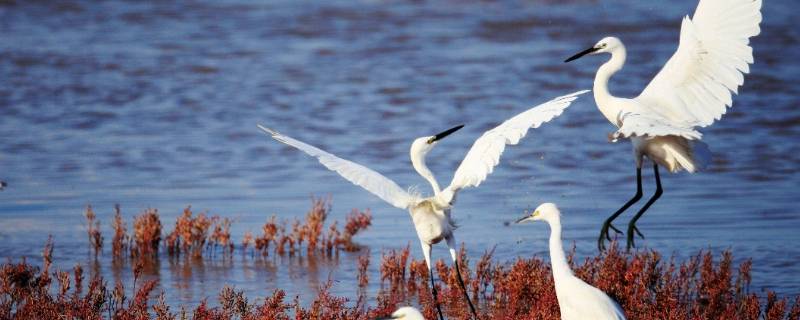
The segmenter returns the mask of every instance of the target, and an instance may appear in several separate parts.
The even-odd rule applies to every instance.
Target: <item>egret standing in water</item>
[[[551,230],[549,241],[550,260],[552,268],[553,277],[562,320],[582,320],[586,319],[607,320],[622,320],[626,319],[623,311],[619,305],[602,291],[588,284],[573,274],[567,261],[563,248],[561,233],[560,210],[552,203],[544,203],[537,207],[535,211],[530,215],[517,220],[517,223],[542,220],[548,223]]]
[[[530,128],[535,128],[561,114],[585,90],[559,97],[517,115],[485,133],[477,139],[457,169],[449,186],[442,191],[434,176],[426,165],[426,156],[440,140],[460,129],[463,125],[457,126],[435,135],[417,138],[411,145],[410,156],[413,167],[420,175],[430,183],[434,195],[426,198],[400,188],[395,182],[376,172],[361,165],[335,156],[315,147],[281,134],[271,129],[259,125],[260,128],[277,140],[300,150],[316,158],[329,169],[337,172],[344,178],[374,194],[395,207],[409,211],[419,238],[430,275],[432,291],[439,316],[443,318],[437,299],[437,292],[433,277],[430,252],[433,244],[445,240],[455,267],[460,285],[474,317],[478,318],[474,307],[470,300],[461,276],[457,260],[455,239],[453,233],[455,227],[450,211],[455,201],[457,192],[463,188],[477,186],[494,170],[506,145],[515,145],[525,136]]]
[[[622,42],[613,36],[604,38],[591,47],[565,60],[569,62],[586,55],[609,53],[612,57],[597,70],[593,90],[595,100],[599,110],[618,130],[609,135],[611,141],[616,142],[618,138],[629,138],[632,142],[636,164],[637,190],[636,195],[604,222],[598,241],[599,250],[605,249],[604,238],[611,240],[608,234],[609,228],[621,233],[611,222],[642,197],[641,170],[644,156],[652,160],[656,187],[655,193],[636,214],[629,223],[627,231],[627,248],[634,246],[634,232],[644,238],[635,223],[642,215],[662,194],[658,165],[672,172],[683,170],[693,173],[702,169],[711,161],[710,152],[705,144],[700,141],[701,135],[696,128],[708,126],[723,115],[732,104],[732,96],[743,83],[743,74],[749,73],[749,64],[753,63],[752,49],[749,45],[749,38],[759,34],[761,0],[701,0],[692,18],[687,17],[683,19],[677,51],[639,96],[631,99],[616,97],[610,94],[607,85],[611,76],[623,67],[626,57],[626,49]]]

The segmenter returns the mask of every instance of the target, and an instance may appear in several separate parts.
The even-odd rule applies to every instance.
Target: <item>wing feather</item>
[[[398,208],[405,209],[413,202],[413,197],[407,192],[398,186],[395,182],[380,174],[368,168],[361,165],[335,156],[322,150],[263,126],[257,125],[260,129],[269,134],[276,140],[283,143],[298,149],[318,159],[325,167],[338,173],[344,178],[353,183],[365,189],[392,205]]]
[[[752,49],[749,45],[749,38],[760,34],[761,11],[762,0],[701,0],[692,18],[684,17],[682,23],[678,49],[657,75],[636,99],[640,103],[666,120],[682,123],[694,123],[702,127],[709,125],[720,118],[732,104],[732,94],[738,93],[738,87],[744,83],[744,74],[749,73],[749,64],[753,63]]]
[[[647,137],[666,136],[670,135],[675,136],[679,136],[691,140],[697,140],[702,138],[702,134],[694,129],[696,123],[685,123],[681,124],[665,119],[653,114],[649,114],[629,112],[620,115],[620,121],[622,125],[611,137],[613,142],[622,137],[626,138],[637,137]]]
[[[536,128],[558,116],[581,94],[588,92],[587,89],[559,97],[530,109],[515,116],[496,127],[486,132],[479,138],[475,142],[457,169],[449,186],[440,194],[445,202],[450,203],[457,191],[463,188],[477,186],[484,181],[498,163],[501,155],[507,145],[516,145],[526,135],[530,128]]]

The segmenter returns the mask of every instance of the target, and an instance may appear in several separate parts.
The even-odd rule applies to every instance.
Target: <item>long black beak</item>
[[[566,63],[577,59],[583,56],[599,50],[601,48],[591,47],[574,55],[570,57],[564,61]]]
[[[462,128],[464,125],[462,124],[437,134],[433,137],[429,143],[431,143],[440,140],[449,135]]]
[[[527,215],[521,218],[516,221],[517,224],[520,223],[525,220],[529,218],[530,216],[531,215]]]

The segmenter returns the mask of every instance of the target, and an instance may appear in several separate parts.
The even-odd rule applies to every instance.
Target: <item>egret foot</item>
[[[627,234],[627,251],[630,252],[631,248],[635,248],[635,242],[634,244],[635,235],[634,237],[635,234],[642,238],[643,239],[645,239],[644,235],[640,232],[638,228],[636,227],[634,222],[631,222],[628,227]]]
[[[617,234],[624,234],[618,228],[614,227],[611,223],[611,217],[605,221],[601,229],[600,235],[598,239],[598,249],[604,252],[605,248],[604,238],[611,242],[612,240],[609,234],[609,228],[613,230]]]

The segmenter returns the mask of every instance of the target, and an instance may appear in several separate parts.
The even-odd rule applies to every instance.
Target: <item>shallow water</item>
[[[411,139],[463,123],[467,126],[441,143],[429,156],[429,164],[444,184],[470,145],[484,131],[528,107],[569,92],[591,87],[594,72],[604,58],[590,57],[565,65],[560,61],[608,34],[619,36],[628,46],[628,66],[611,80],[612,92],[622,96],[635,96],[675,49],[681,17],[695,10],[695,0],[665,3],[606,1],[481,2],[349,1],[314,2],[274,1],[259,5],[234,1],[200,1],[187,4],[126,2],[55,4],[32,3],[0,4],[0,178],[10,184],[0,195],[0,257],[38,259],[48,233],[55,236],[57,265],[66,269],[79,262],[111,278],[130,279],[130,267],[114,267],[105,256],[95,264],[87,252],[82,210],[89,202],[97,209],[108,240],[113,203],[120,203],[127,219],[149,207],[159,208],[167,232],[185,205],[235,219],[232,230],[237,243],[246,230],[256,231],[272,213],[287,219],[304,215],[311,195],[332,195],[335,219],[342,220],[350,208],[372,208],[374,225],[356,240],[371,246],[372,293],[376,290],[380,250],[411,245],[415,255],[420,252],[407,215],[348,183],[303,154],[268,139],[254,127],[258,122],[377,170],[404,186],[427,186],[411,169],[407,154]],[[767,1],[761,35],[753,40],[756,63],[726,117],[703,132],[716,158],[708,173],[662,175],[665,195],[638,223],[648,239],[637,243],[682,258],[704,249],[731,249],[738,260],[753,258],[753,292],[771,288],[786,296],[800,294],[798,185],[800,114],[796,101],[800,29],[792,22],[792,1]],[[482,187],[462,192],[454,212],[461,227],[456,234],[474,260],[493,246],[499,259],[546,253],[547,228],[543,225],[511,226],[503,225],[544,201],[558,202],[564,213],[565,239],[576,244],[579,257],[595,253],[599,224],[635,192],[634,169],[629,143],[607,144],[606,134],[612,130],[587,94],[561,117],[533,132],[518,146],[508,148],[500,165]],[[197,263],[164,259],[148,270],[149,277],[159,278],[170,302],[195,304],[230,283],[258,298],[280,287],[306,298],[329,277],[336,280],[333,292],[354,296],[356,255],[342,254],[337,261],[279,258],[260,261],[239,257]],[[653,190],[650,172],[646,170],[646,193]],[[434,257],[448,257],[442,245],[434,250]]]

